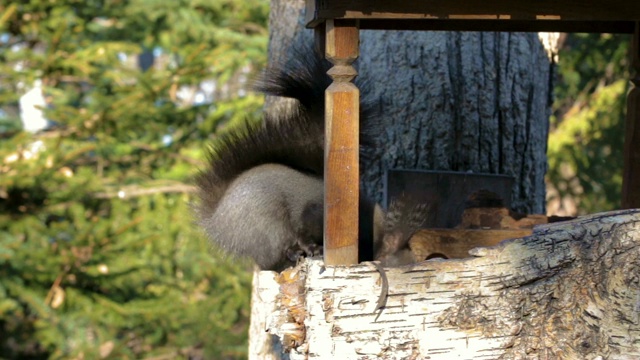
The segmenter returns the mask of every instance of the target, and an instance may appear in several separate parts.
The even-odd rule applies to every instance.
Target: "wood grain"
[[[532,229],[453,229],[423,229],[414,234],[410,241],[411,252],[415,257],[416,261],[420,261],[436,257],[442,257],[448,259],[457,259],[469,257],[469,251],[474,248],[481,247],[494,246],[505,240],[510,239],[519,238],[531,235]]]
[[[306,0],[306,27],[315,27],[330,19],[360,19],[360,29],[431,30],[535,32],[562,32],[633,33],[634,21],[640,20],[640,2],[636,1],[616,0],[608,2],[596,0],[566,0],[562,1],[548,0],[531,1],[527,0],[504,0],[487,2],[438,0],[426,1],[385,1],[353,0],[349,1],[335,0]]]
[[[351,64],[357,57],[359,44],[357,22],[351,21],[328,20],[326,26],[326,57],[335,65],[327,72],[334,82],[326,89],[325,118],[325,157],[324,250],[325,262],[329,265],[350,265],[358,263],[358,219],[359,187],[359,90],[352,82],[357,73]]]
[[[640,2],[624,0],[539,0],[535,1],[525,0],[467,1],[434,0],[424,1],[342,0],[325,0],[321,1],[307,0],[307,23],[339,18],[348,19],[446,19],[465,18],[469,19],[488,18],[511,20],[549,20],[582,21],[606,20],[613,21],[634,21],[640,19]]]

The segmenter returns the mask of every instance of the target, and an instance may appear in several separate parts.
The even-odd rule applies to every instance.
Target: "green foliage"
[[[268,1],[185,0],[169,2],[156,0],[34,0],[18,2],[0,0],[0,161],[0,353],[2,357],[68,359],[165,357],[169,358],[245,358],[249,304],[250,268],[247,263],[227,260],[212,252],[202,233],[194,227],[189,204],[195,199],[186,184],[199,168],[204,167],[204,150],[220,128],[242,121],[256,121],[262,102],[261,97],[238,95],[244,78],[263,66],[266,58]],[[57,130],[35,135],[19,131],[18,99],[40,78],[50,103],[46,116],[60,125]],[[182,89],[195,87],[208,78],[218,87],[227,86],[231,91],[215,93],[214,102],[194,104],[179,94]],[[137,55],[151,51],[157,55],[154,67],[142,72],[136,64]]]
[[[582,214],[608,210],[619,207],[622,182],[622,158],[624,131],[624,119],[626,111],[626,95],[629,89],[628,36],[605,34],[568,34],[564,47],[560,50],[558,67],[560,78],[555,90],[558,100],[554,106],[554,114],[552,118],[548,152],[549,166],[548,179],[561,198],[573,198],[578,204],[578,212]]]

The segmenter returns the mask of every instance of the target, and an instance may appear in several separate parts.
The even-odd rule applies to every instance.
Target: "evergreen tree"
[[[548,153],[549,164],[548,179],[550,183],[549,199],[559,201],[565,206],[575,204],[577,213],[582,214],[615,209],[620,206],[622,182],[624,128],[626,109],[626,95],[629,89],[629,35],[595,34],[568,34],[560,51],[558,64],[559,80],[555,90],[557,99],[551,123]],[[571,213],[574,209],[561,209]]]
[[[17,2],[0,0],[0,166],[0,358],[92,359],[97,358],[241,358],[246,356],[246,336],[249,308],[250,265],[216,256],[194,223],[188,205],[193,199],[188,181],[205,163],[204,150],[225,125],[257,118],[263,99],[245,93],[245,81],[264,65],[266,56],[268,4],[265,0],[176,1],[138,0],[119,1],[35,0]],[[35,133],[21,131],[19,101],[40,80],[47,105],[42,114],[55,126],[50,131]]]

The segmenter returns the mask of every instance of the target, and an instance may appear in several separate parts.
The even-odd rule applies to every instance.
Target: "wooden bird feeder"
[[[464,1],[437,0],[431,1],[417,1],[307,0],[307,26],[316,30],[316,43],[325,50],[326,57],[335,66],[327,72],[333,80],[326,92],[325,200],[324,251],[326,265],[351,265],[357,263],[357,224],[353,219],[358,219],[358,183],[359,173],[358,158],[359,90],[352,81],[357,74],[352,64],[359,55],[359,29],[410,30],[520,31],[632,33],[632,74],[636,74],[630,80],[634,85],[628,96],[622,200],[623,208],[640,207],[640,142],[640,59],[639,51],[640,25],[640,1],[617,0],[607,1],[596,0],[570,1],[564,0]],[[342,214],[354,214],[347,221]]]

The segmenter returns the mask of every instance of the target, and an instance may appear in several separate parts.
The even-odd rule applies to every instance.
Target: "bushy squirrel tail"
[[[312,51],[299,52],[287,63],[269,67],[254,85],[255,89],[269,95],[293,98],[297,104],[282,111],[266,113],[261,124],[246,124],[235,128],[219,136],[211,148],[208,167],[196,177],[200,200],[196,210],[199,222],[212,240],[229,254],[252,257],[261,269],[280,270],[294,264],[297,257],[316,255],[322,246],[323,230],[324,118],[325,90],[331,81],[326,72],[331,65]],[[392,258],[396,251],[407,246],[407,231],[398,226],[407,217],[396,209],[391,212],[399,216],[383,216],[376,205],[369,201],[361,193],[359,206],[360,242],[360,260],[373,260],[375,252],[382,258]],[[367,100],[362,99],[360,117],[361,167],[367,157],[361,155],[374,153],[377,130],[375,111]],[[395,236],[391,237],[381,232],[392,232]],[[380,248],[374,252],[374,245]]]
[[[313,51],[298,51],[290,62],[269,67],[255,83],[254,88],[266,94],[297,99],[295,106],[282,111],[266,114],[260,124],[246,124],[230,130],[217,138],[210,150],[208,167],[196,177],[200,200],[196,209],[199,222],[212,240],[228,253],[252,257],[261,268],[276,270],[292,264],[296,254],[313,255],[321,248],[322,236],[324,153],[324,91],[331,81],[326,72],[331,66]],[[361,141],[369,138],[368,125],[362,126]],[[362,119],[361,124],[367,124],[367,119]],[[365,140],[368,145],[374,141]],[[371,218],[366,222],[371,226]]]
[[[200,213],[209,212],[216,208],[217,204],[224,195],[230,183],[246,170],[265,164],[280,164],[310,175],[322,176],[324,172],[324,118],[325,90],[332,82],[326,72],[332,66],[314,50],[293,50],[294,56],[286,64],[276,64],[267,68],[253,85],[254,89],[265,94],[296,99],[297,103],[294,107],[275,114],[265,114],[261,124],[244,124],[218,137],[210,150],[208,168],[197,176],[196,183],[200,191]],[[365,154],[362,159],[370,159],[375,149],[374,139],[377,134],[377,117],[372,102],[364,100],[361,106],[361,154]]]
[[[280,164],[311,175],[323,176],[323,163],[324,121],[322,117],[324,106],[324,91],[329,82],[326,72],[327,65],[313,52],[305,53],[303,57],[297,57],[290,63],[272,66],[266,69],[254,84],[254,89],[265,94],[292,98],[298,101],[294,107],[275,114],[265,114],[260,124],[246,123],[219,136],[210,149],[208,168],[197,176],[196,183],[199,189],[200,201],[199,212],[201,217],[213,212],[229,186],[239,175],[248,170],[264,164]]]

